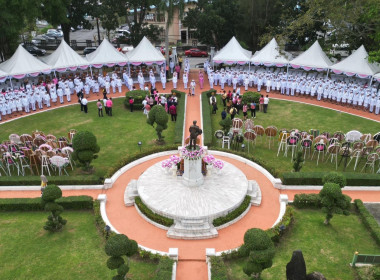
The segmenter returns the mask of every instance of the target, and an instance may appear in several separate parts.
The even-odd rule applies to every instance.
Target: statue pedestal
[[[187,159],[184,159],[184,167],[183,180],[183,184],[190,187],[194,187],[199,186],[203,184],[204,178],[202,172],[202,158],[198,158],[200,159],[195,159],[191,160]]]

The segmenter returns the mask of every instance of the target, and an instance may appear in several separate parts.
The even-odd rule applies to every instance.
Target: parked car
[[[31,54],[35,56],[44,56],[46,54],[46,50],[42,49],[39,48],[33,45],[23,45],[24,48]]]
[[[93,52],[98,48],[94,47],[86,47],[83,51],[83,55],[85,55],[89,54]]]
[[[36,45],[41,45],[44,41],[47,44],[51,43],[55,43],[56,41],[56,39],[55,38],[42,34],[44,35],[39,35],[35,37],[32,39],[32,43]]]
[[[61,31],[59,31],[55,29],[48,29],[46,35],[52,37],[56,39],[63,37],[63,32]]]
[[[185,56],[198,57],[207,57],[208,55],[207,51],[203,51],[199,49],[195,48],[191,48],[193,49],[190,49],[186,51],[185,52]]]

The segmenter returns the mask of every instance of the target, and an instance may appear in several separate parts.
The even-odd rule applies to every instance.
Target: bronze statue
[[[193,126],[192,124],[189,129],[190,134],[190,138],[189,147],[190,149],[195,148],[196,148],[196,141],[198,136],[202,134],[202,130],[196,125],[197,121],[195,119],[193,122]]]

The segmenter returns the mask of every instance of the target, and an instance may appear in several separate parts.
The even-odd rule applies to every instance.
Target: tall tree
[[[224,46],[231,38],[231,37],[236,35],[238,22],[240,19],[238,5],[238,0],[213,0],[209,1],[203,0],[199,0],[197,4],[196,8],[189,10],[183,22],[186,27],[196,29],[196,36],[201,43],[214,46],[220,48]]]

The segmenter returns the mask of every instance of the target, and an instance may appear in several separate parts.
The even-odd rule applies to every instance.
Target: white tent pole
[[[128,67],[129,77],[131,75],[130,64],[131,63],[128,63]]]
[[[249,71],[250,73],[250,68],[251,64],[249,61]]]
[[[56,79],[56,72],[54,68],[53,72],[54,70],[54,75]]]
[[[90,65],[91,78],[93,78],[92,66]]]
[[[329,73],[329,68],[328,68],[326,78],[327,81]]]
[[[370,80],[370,82],[369,86],[371,86],[373,81],[373,75]]]
[[[288,76],[289,64],[287,66],[287,83],[288,81]]]
[[[9,76],[10,80],[10,82],[12,90],[13,90],[12,77],[13,76]]]

